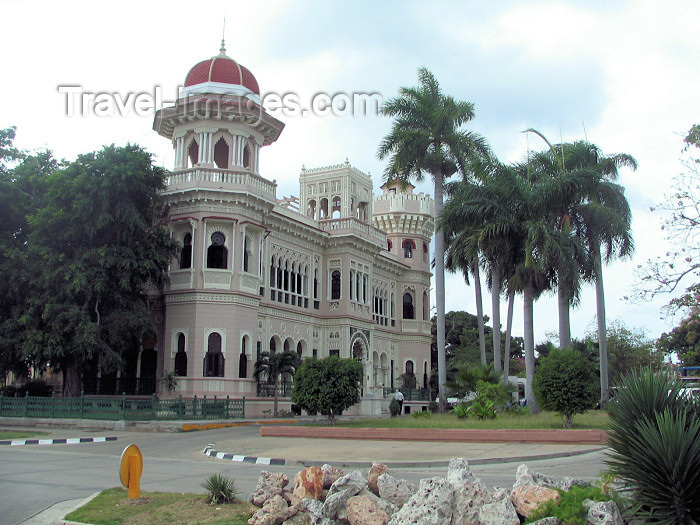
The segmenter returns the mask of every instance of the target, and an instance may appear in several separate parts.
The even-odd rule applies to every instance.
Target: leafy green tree
[[[82,376],[87,370],[112,372],[124,366],[124,355],[138,348],[142,336],[151,330],[147,304],[149,287],[161,290],[166,283],[168,266],[178,247],[160,221],[163,209],[159,192],[164,186],[164,170],[152,164],[151,155],[134,144],[123,147],[107,146],[100,151],[79,156],[76,161],[43,177],[45,186],[39,208],[28,217],[29,232],[24,252],[14,260],[21,261],[29,278],[26,300],[17,316],[23,329],[23,353],[38,362],[47,363],[63,372],[63,395],[77,396],[82,388]]]
[[[256,381],[272,382],[274,385],[274,399],[273,416],[277,418],[278,410],[279,382],[281,375],[288,374],[294,376],[301,364],[301,359],[297,353],[289,350],[281,352],[273,352],[265,351],[261,352],[259,360],[255,363],[253,376]]]
[[[671,332],[662,334],[657,343],[660,349],[669,354],[676,354],[684,366],[700,366],[700,320],[690,317],[682,320],[678,326],[674,328]]]
[[[334,424],[336,415],[356,404],[360,401],[360,386],[363,372],[361,363],[353,359],[342,359],[335,356],[331,356],[323,359],[309,358],[303,362],[296,375],[291,399],[296,405],[310,413],[324,413],[328,418],[329,426]]]
[[[483,138],[475,133],[464,130],[462,126],[474,118],[474,108],[472,103],[457,100],[443,93],[437,80],[427,68],[419,68],[418,73],[420,86],[411,88],[401,87],[399,96],[388,100],[382,107],[382,114],[394,117],[392,129],[379,145],[378,154],[380,160],[389,157],[390,161],[384,176],[389,180],[396,179],[407,182],[411,180],[422,181],[426,173],[433,178],[434,185],[435,214],[441,216],[443,208],[444,181],[458,172],[468,175],[468,159],[477,154],[486,154],[488,148]],[[446,363],[445,350],[445,294],[444,273],[445,239],[442,230],[435,230],[435,274],[437,330],[438,368],[441,412],[446,409],[445,400]]]
[[[564,427],[570,428],[575,414],[584,413],[595,406],[597,400],[596,373],[594,365],[577,351],[570,349],[561,350],[553,349],[548,356],[541,359],[535,377],[533,388],[539,404],[541,408],[559,413],[564,420]]]
[[[47,176],[62,165],[53,158],[49,151],[41,151],[34,154],[21,154],[15,150],[6,160],[13,161],[22,160],[12,168],[7,167],[0,159],[0,273],[4,277],[0,282],[0,375],[4,376],[6,372],[11,371],[18,377],[25,377],[30,366],[36,364],[31,356],[22,352],[24,329],[20,321],[30,288],[31,274],[26,263],[29,232],[28,218],[37,211],[42,204],[46,186]],[[0,151],[14,150],[8,145],[9,137],[6,133],[0,132],[5,138]]]

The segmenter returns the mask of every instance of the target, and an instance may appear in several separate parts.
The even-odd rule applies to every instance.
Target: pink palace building
[[[170,285],[162,295],[152,297],[153,338],[146,338],[138,360],[138,375],[160,377],[163,372],[175,371],[181,396],[246,398],[246,416],[257,416],[272,407],[272,387],[253,380],[254,365],[261,351],[295,350],[302,358],[334,356],[359,359],[364,368],[362,400],[351,412],[370,415],[386,410],[385,389],[402,386],[401,375],[413,374],[418,388],[426,388],[430,373],[430,264],[429,245],[434,227],[434,203],[430,196],[391,183],[381,186],[382,194],[374,196],[371,177],[345,162],[334,166],[302,170],[299,177],[299,198],[277,199],[275,182],[264,178],[260,160],[261,149],[276,142],[285,125],[267,113],[261,104],[260,89],[253,73],[226,55],[222,44],[221,54],[196,64],[187,75],[176,105],[158,110],[152,128],[173,144],[175,160],[163,193],[169,208],[168,226],[183,249],[170,268]],[[287,380],[281,393],[281,408],[290,409]]]

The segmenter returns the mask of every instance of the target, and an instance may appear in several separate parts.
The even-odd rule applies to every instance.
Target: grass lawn
[[[41,436],[47,435],[47,432],[22,431],[18,431],[0,430],[0,440],[20,439]]]
[[[460,420],[452,413],[441,414],[419,413],[421,416],[408,415],[392,418],[363,419],[359,420],[337,422],[336,426],[359,428],[445,428],[468,429],[563,429],[563,420],[559,414],[552,412],[541,412],[535,415],[525,414],[500,414],[496,419],[488,420],[480,420],[469,418]],[[595,410],[582,414],[578,414],[573,417],[573,429],[609,429],[610,421],[608,412]]]
[[[104,491],[87,504],[66,516],[67,520],[98,525],[159,525],[163,524],[172,525],[206,524],[219,525],[245,525],[256,508],[246,502],[239,502],[232,504],[209,505],[203,494],[181,494],[177,493],[141,492],[141,498],[129,500],[127,489],[113,488]]]

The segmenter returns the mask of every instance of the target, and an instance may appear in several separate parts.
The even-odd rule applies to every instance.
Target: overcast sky
[[[681,168],[682,135],[700,118],[700,35],[697,30],[700,8],[698,0],[570,1],[481,1],[457,2],[385,1],[324,2],[300,1],[248,2],[43,2],[0,0],[0,43],[3,50],[3,80],[0,84],[0,127],[18,126],[16,145],[30,149],[46,147],[68,160],[107,144],[138,143],[154,153],[157,164],[173,168],[172,144],[152,131],[153,111],[136,110],[127,97],[158,90],[166,101],[172,100],[192,65],[219,52],[224,15],[227,54],[254,72],[263,94],[296,94],[305,108],[316,94],[376,93],[385,99],[396,95],[399,87],[417,85],[417,69],[424,65],[434,73],[446,94],[475,103],[476,117],[468,126],[484,136],[502,161],[515,161],[543,144],[520,132],[535,127],[555,142],[588,138],[606,153],[628,152],[640,162],[638,172],[623,171],[621,178],[634,211],[635,259],[609,266],[605,271],[608,317],[645,330],[653,339],[674,326],[679,319],[662,320],[660,308],[666,301],[634,305],[624,301],[634,282],[633,270],[639,264],[666,251],[658,215],[648,209],[660,201]],[[287,124],[280,139],[261,153],[261,175],[278,181],[278,198],[298,194],[298,176],[302,165],[311,168],[348,161],[360,170],[371,173],[377,193],[385,164],[376,158],[377,145],[390,128],[391,120],[374,115],[342,116],[279,116]],[[107,93],[127,105],[124,111],[115,110],[113,116],[67,116],[67,94],[59,86],[77,86],[86,93]],[[579,337],[596,326],[593,286],[586,287],[580,307],[572,313],[572,335]],[[557,329],[556,299],[544,296],[535,306],[536,343]],[[473,293],[458,276],[447,276],[447,310],[475,311]],[[522,335],[521,301],[517,302],[514,335]],[[430,183],[423,183],[417,190],[432,194]]]

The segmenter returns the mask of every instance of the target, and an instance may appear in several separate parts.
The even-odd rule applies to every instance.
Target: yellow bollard
[[[139,448],[133,444],[126,447],[122,453],[120,464],[120,479],[124,487],[128,488],[129,499],[136,499],[140,497],[140,479],[143,469],[143,458]]]

